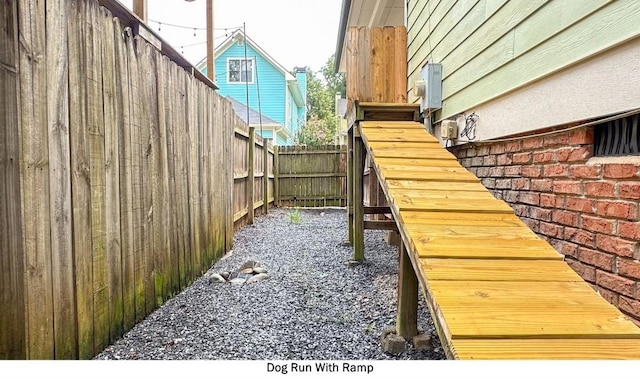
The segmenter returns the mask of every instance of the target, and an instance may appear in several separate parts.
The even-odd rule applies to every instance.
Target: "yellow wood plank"
[[[508,226],[514,226],[527,227],[518,217],[513,214],[488,214],[476,213],[438,212],[424,212],[406,211],[400,213],[400,218],[403,223],[407,225],[417,224],[426,225],[439,225],[462,226],[495,226],[499,227]]]
[[[404,180],[388,179],[386,182],[386,187],[394,192],[402,192],[406,190],[420,190],[424,191],[439,190],[447,190],[454,189],[460,191],[479,193],[477,192],[486,193],[487,189],[480,183],[476,181],[474,182],[437,182],[429,180]]]
[[[446,225],[425,225],[415,224],[413,225],[405,225],[406,230],[414,239],[418,239],[421,242],[430,242],[439,238],[450,238],[464,240],[470,239],[487,240],[501,239],[502,240],[536,240],[540,238],[529,229],[524,227],[500,227],[462,226],[458,227]]]
[[[449,189],[441,189],[419,190],[412,189],[406,190],[401,190],[396,188],[389,193],[396,199],[400,199],[417,201],[422,200],[431,200],[440,199],[449,200],[453,203],[460,202],[467,202],[464,200],[497,200],[490,192],[470,192],[465,190]],[[454,184],[450,182],[444,184]]]
[[[433,296],[450,332],[451,339],[490,338],[640,338],[640,329],[614,307],[599,296],[585,282],[537,282],[507,281],[503,282],[489,281],[428,281],[429,293]]]
[[[426,277],[430,281],[442,280],[483,281],[544,281],[583,282],[583,279],[564,262],[555,260],[496,260],[474,259],[446,259],[430,258],[428,259],[420,259],[420,264]]]
[[[561,260],[564,258],[545,241],[541,239],[521,241],[495,239],[490,242],[480,239],[467,239],[463,241],[459,239],[451,238],[440,238],[423,241],[420,237],[412,237],[411,245],[413,251],[419,258],[486,259],[540,259]]]
[[[605,360],[628,359],[640,359],[640,340],[634,339],[528,339],[524,340],[502,339],[495,340],[452,340],[455,348],[455,354],[458,359],[501,359],[505,360],[514,359],[522,359],[543,360],[547,359],[562,360]]]
[[[392,130],[382,130],[375,132],[368,132],[364,135],[364,139],[367,143],[372,142],[433,142],[434,138],[425,133],[419,131],[411,130],[401,130],[400,129],[401,133],[397,133]]]
[[[495,213],[513,213],[512,209],[505,203],[499,200],[486,198],[469,199],[459,200],[461,199],[431,198],[412,197],[406,196],[402,198],[395,198],[394,201],[398,207],[399,211],[411,210],[414,211],[430,211],[434,212],[443,211],[454,211],[474,213],[474,212]]]
[[[385,180],[420,180],[446,182],[473,182],[478,183],[481,181],[472,174],[468,172],[445,171],[441,170],[436,167],[415,170],[391,169],[379,169],[380,178]]]
[[[378,129],[410,129],[424,132],[428,134],[423,124],[417,122],[403,121],[361,121],[360,126],[361,130],[366,131],[375,131]]]
[[[406,142],[372,141],[368,140],[367,145],[372,149],[404,149],[410,148],[419,149],[442,149],[439,143],[435,142],[428,142],[423,141],[417,142]],[[446,161],[456,162],[459,167],[460,165],[455,158],[451,158]]]
[[[429,150],[414,148],[401,149],[395,148],[379,148],[370,150],[375,157],[407,158],[421,158],[444,159],[456,159],[455,156],[443,148],[441,149],[435,149]]]

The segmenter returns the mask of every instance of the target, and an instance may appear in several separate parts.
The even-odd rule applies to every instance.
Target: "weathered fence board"
[[[277,182],[279,206],[317,207],[334,206],[346,206],[346,147],[340,146],[305,147],[285,146],[278,149]]]

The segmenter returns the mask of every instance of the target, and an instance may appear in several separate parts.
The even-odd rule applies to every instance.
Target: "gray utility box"
[[[442,64],[438,63],[427,63],[423,68],[420,75],[421,78],[424,82],[425,90],[421,100],[421,111],[436,110],[442,108]]]

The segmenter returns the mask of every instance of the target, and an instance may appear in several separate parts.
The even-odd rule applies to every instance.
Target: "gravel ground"
[[[380,337],[386,326],[395,324],[398,253],[396,248],[385,243],[383,231],[365,231],[366,261],[354,266],[345,265],[352,255],[351,247],[344,244],[347,230],[345,209],[300,209],[298,222],[292,209],[273,209],[268,216],[257,217],[255,223],[236,232],[233,251],[215,264],[205,275],[138,324],[121,339],[98,355],[95,359],[262,360],[332,360],[443,359],[444,355],[422,296],[419,305],[418,325],[433,337],[433,350],[416,350],[409,343],[409,350],[399,355],[391,355],[382,351]],[[238,270],[248,260],[256,261],[269,272],[269,279],[249,284],[213,283],[208,280],[211,274]]]

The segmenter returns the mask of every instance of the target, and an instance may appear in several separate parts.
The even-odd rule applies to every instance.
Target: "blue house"
[[[292,74],[241,31],[236,31],[215,49],[215,59],[216,83],[219,88],[218,93],[230,99],[234,105],[237,114],[256,129],[264,138],[275,138],[274,142],[279,145],[291,145],[300,129],[306,120],[307,89],[306,68],[295,68]],[[206,74],[206,64],[202,61],[196,68]],[[247,121],[247,96],[248,94],[249,118]]]

